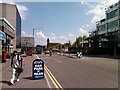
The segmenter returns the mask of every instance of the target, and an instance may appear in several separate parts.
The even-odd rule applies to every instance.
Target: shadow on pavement
[[[30,76],[31,77],[23,77],[23,79],[33,80],[34,79]]]
[[[2,80],[4,81],[0,81],[0,83],[6,84],[9,85],[11,84],[10,81],[8,81]]]
[[[30,76],[31,77],[23,77],[23,79],[32,80],[42,80],[42,78],[40,79],[34,79]]]

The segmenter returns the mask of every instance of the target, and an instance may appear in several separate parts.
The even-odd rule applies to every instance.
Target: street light
[[[41,28],[33,28],[33,48],[35,44],[35,42],[34,31],[37,29],[43,29],[43,27],[39,27]]]
[[[34,33],[35,29],[33,29],[33,48],[34,46],[35,41],[34,37]]]

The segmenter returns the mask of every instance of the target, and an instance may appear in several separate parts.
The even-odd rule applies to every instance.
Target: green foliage
[[[81,50],[69,50],[69,53],[75,54]]]
[[[23,53],[27,51],[27,46],[25,45],[21,47],[21,53]]]
[[[75,47],[80,47],[80,41],[81,43],[83,39],[84,40],[88,37],[84,35],[83,37],[81,36],[77,38],[76,39],[76,40],[73,44],[72,46]]]
[[[7,53],[7,54],[6,58],[10,59],[11,57],[11,53]]]

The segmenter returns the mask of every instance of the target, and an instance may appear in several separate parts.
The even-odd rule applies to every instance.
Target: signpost
[[[77,52],[77,57],[81,58],[82,56],[82,52]]]
[[[44,63],[41,59],[37,59],[33,61],[33,69],[32,76],[34,80],[37,79],[44,79]]]

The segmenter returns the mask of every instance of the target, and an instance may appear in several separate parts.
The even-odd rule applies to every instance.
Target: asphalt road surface
[[[95,57],[84,57],[80,59],[75,59],[64,56],[58,55],[52,55],[51,57],[48,55],[39,55],[39,56],[43,61],[44,59],[45,64],[47,67],[58,81],[64,89],[65,88],[118,88],[118,60],[116,59],[103,58]]]

